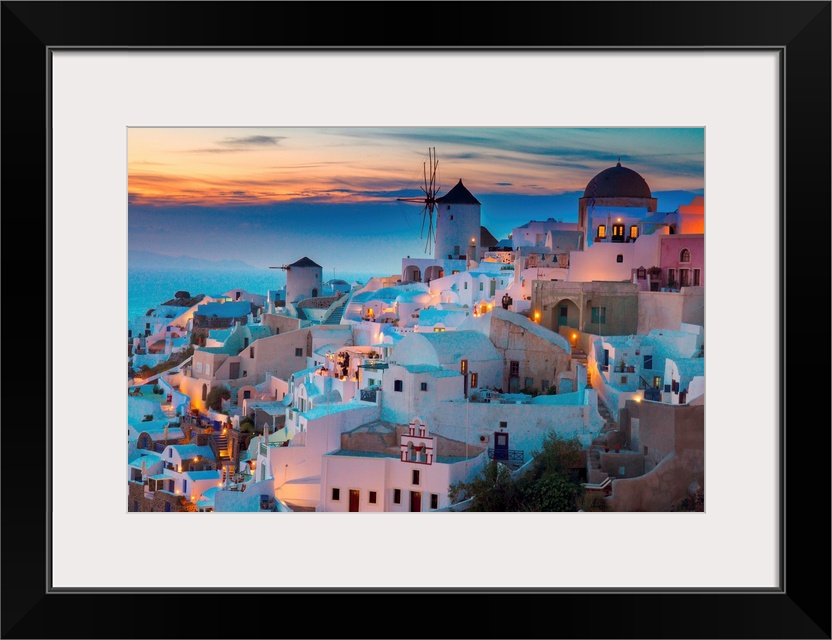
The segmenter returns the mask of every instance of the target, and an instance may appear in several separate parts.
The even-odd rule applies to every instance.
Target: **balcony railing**
[[[496,450],[493,448],[488,448],[488,455],[489,459],[498,460],[503,460],[517,462],[523,462],[524,458],[524,450]]]
[[[360,400],[365,402],[369,402],[376,403],[377,399],[377,390],[373,389],[362,389],[360,392]]]

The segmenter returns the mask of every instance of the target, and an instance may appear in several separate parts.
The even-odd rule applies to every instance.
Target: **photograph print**
[[[705,270],[704,127],[571,128],[499,127],[324,128],[128,128],[127,512],[705,512]]]

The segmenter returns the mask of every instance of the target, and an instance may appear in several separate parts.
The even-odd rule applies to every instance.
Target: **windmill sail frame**
[[[424,204],[421,211],[422,221],[422,226],[420,238],[425,238],[425,228],[427,224],[427,234],[425,248],[425,254],[431,254],[435,231],[435,216],[437,209],[437,194],[440,188],[437,182],[438,159],[436,157],[435,147],[428,149],[428,161],[423,162],[423,180],[424,184],[420,187],[425,197],[407,198],[397,198],[398,201],[419,203]],[[430,166],[430,172],[428,172],[428,162]]]

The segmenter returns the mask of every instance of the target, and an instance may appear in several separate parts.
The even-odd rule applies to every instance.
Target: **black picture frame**
[[[826,358],[815,356],[815,325],[828,326],[829,300],[825,291],[809,291],[803,304],[802,287],[815,285],[818,267],[829,268],[830,236],[830,2],[488,2],[484,3],[242,2],[2,2],[2,194],[5,247],[3,283],[10,303],[5,319],[2,451],[2,638],[287,637],[309,637],[830,638],[830,433],[826,416],[817,418],[817,384],[825,382]],[[197,50],[217,48],[462,48],[470,50],[544,48],[702,49],[711,50],[776,49],[780,54],[783,89],[781,97],[781,344],[753,346],[771,350],[773,366],[780,366],[781,530],[780,588],[772,590],[577,590],[568,592],[476,590],[311,590],[280,594],[117,592],[102,590],[57,593],[50,589],[48,543],[50,466],[47,443],[56,413],[48,393],[49,335],[57,312],[50,305],[49,263],[50,187],[49,107],[50,50],[71,49],[178,48]],[[753,468],[738,468],[736,479],[755,491]],[[418,607],[425,622],[414,628],[403,612]],[[139,564],[153,560],[125,544]]]

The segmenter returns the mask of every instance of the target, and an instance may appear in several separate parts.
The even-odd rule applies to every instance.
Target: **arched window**
[[[687,249],[682,249],[681,253],[680,251],[680,256],[679,261],[683,263],[687,263],[690,262],[690,251]]]

